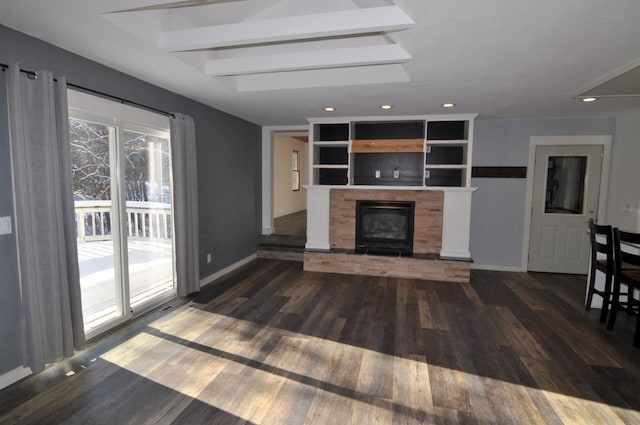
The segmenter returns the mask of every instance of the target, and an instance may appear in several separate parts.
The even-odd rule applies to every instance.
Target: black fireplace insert
[[[358,200],[356,204],[356,252],[392,255],[401,255],[410,256],[413,252],[414,218],[415,202],[403,201],[380,201]]]

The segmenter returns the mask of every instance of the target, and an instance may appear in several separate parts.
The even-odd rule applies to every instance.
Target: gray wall
[[[612,166],[610,179],[607,218],[608,223],[625,230],[640,231],[640,168],[639,164],[640,156],[640,110],[621,117],[616,120],[616,127],[612,153]]]
[[[19,61],[22,68],[31,69],[46,69],[67,77],[68,82],[120,97],[163,110],[179,112],[193,116],[196,123],[199,191],[200,257],[201,277],[205,277],[254,253],[261,236],[261,127],[178,95],[0,25],[0,63]],[[19,302],[16,256],[13,236],[0,236],[0,341],[16,341],[19,314],[16,308]],[[3,80],[0,97],[0,215],[9,215],[13,209],[9,171],[4,84]],[[0,374],[20,366],[18,345],[4,343],[0,355]],[[206,253],[213,253],[213,262],[206,265]]]
[[[21,365],[21,357],[18,349],[21,345],[21,338],[19,330],[20,318],[20,295],[18,283],[18,277],[17,256],[15,246],[15,232],[8,235],[0,235],[0,341],[2,341],[2,349],[0,349],[0,374]],[[13,212],[13,199],[11,181],[11,173],[10,154],[8,142],[8,132],[6,102],[5,72],[0,72],[0,217],[11,216],[12,228],[14,227]]]
[[[521,266],[526,188],[526,179],[473,178],[470,185],[480,188],[473,195],[472,205],[470,247],[471,253],[476,266],[480,267],[517,268]],[[550,119],[528,120],[475,120],[473,156],[472,162],[474,166],[528,166],[529,141],[531,136],[594,135],[613,135],[615,128],[615,118],[601,118],[599,119]]]

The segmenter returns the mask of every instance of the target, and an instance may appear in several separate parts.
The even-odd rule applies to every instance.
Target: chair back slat
[[[627,232],[616,229],[614,231],[614,244],[616,260],[616,264],[619,269],[625,264],[637,266],[640,266],[640,233]]]
[[[591,248],[592,262],[596,262],[598,253],[605,254],[607,261],[613,264],[613,230],[611,225],[597,225],[592,218],[589,222]]]

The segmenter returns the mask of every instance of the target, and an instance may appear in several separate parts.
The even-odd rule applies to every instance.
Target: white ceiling
[[[0,23],[149,82],[262,125],[304,124],[307,117],[327,116],[322,107],[336,106],[335,116],[401,115],[443,113],[442,102],[455,102],[457,107],[446,112],[479,113],[481,118],[577,117],[615,116],[640,107],[637,90],[640,61],[640,3],[636,0],[543,0],[531,1],[493,0],[143,0],[1,0]],[[587,104],[574,99],[595,87],[602,93],[608,81],[615,79],[615,96]],[[377,108],[383,103],[395,106],[389,113]]]

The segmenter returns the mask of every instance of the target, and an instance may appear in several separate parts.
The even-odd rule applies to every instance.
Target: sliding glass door
[[[173,237],[171,201],[171,171],[169,139],[139,132],[124,131],[126,201],[128,269],[129,285],[129,297],[133,308],[173,289]]]
[[[112,126],[82,120],[70,119],[69,125],[70,131],[71,155],[79,267],[81,279],[83,313],[86,331],[115,318],[123,316],[124,308],[120,301],[122,297],[122,283],[116,279],[117,261],[116,239],[114,235],[113,219],[117,214],[113,202],[113,188],[112,184],[115,167],[114,155],[116,129]]]
[[[89,338],[128,319],[134,315],[175,295],[174,274],[171,158],[168,131],[120,121],[109,123],[87,113],[71,112],[70,134],[79,262],[85,330]]]

